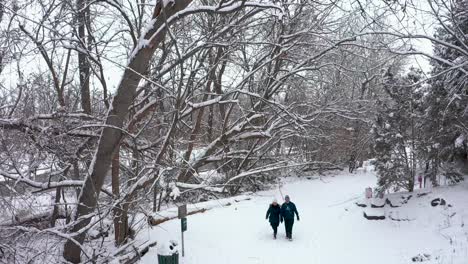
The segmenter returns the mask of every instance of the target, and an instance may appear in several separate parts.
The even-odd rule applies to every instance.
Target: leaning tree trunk
[[[124,121],[128,114],[128,110],[136,95],[136,89],[141,79],[141,73],[145,72],[154,53],[157,47],[164,39],[166,31],[166,23],[164,17],[159,15],[162,10],[168,18],[186,8],[193,0],[179,0],[163,8],[160,1],[155,7],[153,24],[151,28],[144,37],[146,41],[151,39],[150,45],[138,45],[134,48],[133,55],[124,73],[112,102],[112,106],[107,114],[106,123],[107,126],[103,129],[100,137],[94,159],[89,168],[90,172],[85,181],[80,193],[77,211],[74,216],[74,224],[70,231],[74,236],[65,243],[63,255],[66,260],[73,263],[79,263],[81,259],[82,244],[85,238],[87,227],[91,220],[90,218],[85,216],[91,214],[95,209],[98,197],[105,178],[122,136],[121,128],[123,127]]]

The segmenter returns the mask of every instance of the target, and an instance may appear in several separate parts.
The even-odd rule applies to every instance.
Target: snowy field
[[[222,263],[251,264],[299,263],[310,264],[398,264],[402,263],[447,264],[468,264],[468,228],[464,223],[468,218],[468,184],[430,189],[417,190],[408,200],[409,193],[392,194],[387,197],[395,207],[371,208],[370,204],[383,205],[385,200],[364,200],[364,187],[374,187],[376,180],[374,173],[361,172],[352,175],[343,172],[318,179],[289,180],[282,185],[280,194],[279,189],[253,194],[251,200],[238,202],[228,206],[220,206],[204,213],[188,216],[188,230],[185,234],[185,243],[186,255],[180,262],[186,264],[218,264]],[[292,242],[285,240],[284,225],[280,225],[278,239],[273,241],[271,228],[265,218],[266,210],[274,195],[281,199],[281,193],[290,195],[297,207],[301,218],[300,222],[295,222]],[[138,238],[141,242],[156,239],[161,246],[171,240],[180,241],[180,220],[172,220],[140,234]],[[153,249],[143,257],[142,264],[157,264],[157,249]],[[385,216],[386,220],[368,220],[362,216],[364,212],[372,216]],[[431,201],[436,198],[444,198],[446,205],[431,206]],[[356,203],[367,204],[366,208],[357,206]],[[418,193],[429,193],[419,197]]]

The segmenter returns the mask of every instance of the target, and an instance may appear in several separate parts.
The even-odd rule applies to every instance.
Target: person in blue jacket
[[[290,201],[290,199],[289,195],[285,195],[285,203],[282,204],[281,209],[281,223],[284,218],[286,234],[286,237],[290,240],[292,240],[292,230],[294,223],[294,218],[295,214],[297,217],[297,221],[299,221],[300,220],[298,212],[296,207],[294,203]]]
[[[274,199],[272,203],[270,205],[268,211],[267,209],[266,219],[268,219],[272,228],[273,228],[273,235],[274,239],[276,239],[277,233],[277,228],[279,225],[281,220],[282,223],[281,214],[281,208],[276,199]]]

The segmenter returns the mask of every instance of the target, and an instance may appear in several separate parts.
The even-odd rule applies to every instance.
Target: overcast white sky
[[[416,0],[414,1],[408,1],[409,7],[403,21],[396,20],[400,25],[405,26],[407,33],[419,34],[424,35],[433,36],[435,27],[435,20],[431,13],[430,5],[428,3],[429,0]],[[415,40],[412,40],[416,50],[422,51],[429,54],[433,54],[433,48],[432,44],[429,40],[425,39]],[[425,72],[429,71],[430,69],[429,61],[427,57],[417,56],[413,56],[410,60],[411,64],[416,67],[420,67]]]

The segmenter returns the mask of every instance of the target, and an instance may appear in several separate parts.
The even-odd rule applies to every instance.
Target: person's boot
[[[274,239],[276,239],[277,235],[276,231],[273,235]]]

